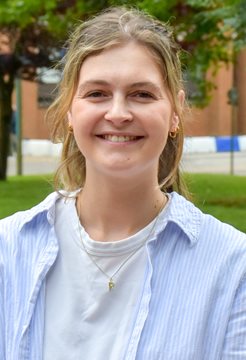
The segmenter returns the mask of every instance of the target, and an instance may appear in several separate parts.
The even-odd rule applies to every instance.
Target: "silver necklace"
[[[99,270],[108,280],[108,288],[110,292],[115,286],[115,283],[114,278],[123,267],[137,252],[139,250],[144,246],[149,239],[153,233],[158,219],[160,214],[164,207],[166,203],[165,202],[165,197],[163,202],[154,221],[153,225],[144,242],[126,257],[126,258],[120,265],[112,275],[107,274],[98,264],[94,258],[90,253],[86,247],[83,240],[81,230],[80,220],[78,214],[78,227],[80,239],[83,249],[87,255],[93,263]]]

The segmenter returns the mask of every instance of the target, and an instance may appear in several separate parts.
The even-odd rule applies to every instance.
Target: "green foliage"
[[[207,80],[207,70],[212,68],[215,75],[222,63],[228,63],[234,60],[235,54],[246,46],[246,0],[171,0],[167,1],[161,0],[53,0],[0,0],[0,26],[15,27],[25,32],[25,36],[39,32],[38,37],[40,44],[49,40],[54,46],[61,45],[72,27],[77,20],[82,20],[109,6],[127,5],[137,7],[146,11],[164,21],[168,21],[175,28],[175,36],[186,52],[185,60],[186,78],[193,85],[189,95],[194,104],[203,106],[207,104],[210,99],[210,93],[213,88],[213,83]],[[44,32],[47,36],[41,36]]]
[[[186,67],[186,80],[193,85],[189,95],[192,103],[198,106],[206,106],[210,100],[211,91],[214,87],[213,82],[207,80],[207,73],[209,68],[214,76],[222,64],[234,61],[237,52],[246,46],[246,0],[188,0],[182,1],[174,0],[165,2],[161,0],[150,1],[145,0],[138,2],[139,7],[147,11],[165,21],[169,20],[172,26],[174,26],[176,39],[187,52],[185,57]]]
[[[0,24],[10,24],[15,25],[21,28],[24,28],[30,24],[35,22],[37,19],[38,14],[38,21],[42,24],[43,19],[51,13],[56,8],[57,2],[56,0],[37,0],[33,1],[23,0],[4,0],[0,5]]]
[[[139,8],[147,12],[165,22],[169,22],[169,20],[175,16],[175,10],[174,10],[177,3],[177,0],[162,1],[156,0],[151,1],[147,0],[143,0],[137,2]]]
[[[33,79],[35,75],[35,67],[48,66],[58,55],[61,48],[71,29],[78,20],[82,20],[109,6],[125,5],[138,7],[148,12],[163,21],[168,22],[174,27],[174,35],[185,51],[183,55],[185,80],[187,84],[187,93],[192,103],[198,106],[204,106],[208,104],[214,85],[212,81],[208,81],[207,76],[208,69],[212,69],[214,75],[222,63],[228,63],[234,60],[238,51],[246,46],[246,0],[172,0],[166,1],[158,0],[36,0],[0,0],[0,28],[9,34],[15,57],[18,61],[13,62],[17,64],[24,60],[25,66],[19,66],[18,71],[19,75],[27,79]],[[6,156],[1,152],[5,160],[0,162],[0,177],[4,179]],[[8,137],[7,127],[0,126],[5,131],[1,135],[2,139]],[[17,72],[17,68],[13,68],[12,72]],[[0,112],[1,124],[3,120]],[[4,71],[0,76],[3,77]],[[14,77],[15,73],[10,75]]]
[[[235,26],[235,22],[239,15],[238,5],[239,1],[221,1],[188,1],[196,10],[192,17],[192,25],[188,31],[186,26],[186,42],[195,44],[189,64],[189,69],[190,79],[197,84],[198,92],[192,94],[191,98],[196,105],[207,105],[209,98],[210,91],[213,87],[211,83],[207,81],[206,76],[208,69],[212,69],[215,75],[222,63],[227,63],[234,61],[236,45],[238,35]],[[245,38],[240,46],[245,47]]]

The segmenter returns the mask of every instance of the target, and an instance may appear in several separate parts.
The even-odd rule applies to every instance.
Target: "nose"
[[[120,125],[130,121],[132,121],[133,117],[131,112],[128,106],[127,101],[123,96],[115,96],[110,103],[109,107],[106,112],[104,116],[105,120],[113,122],[116,125]]]

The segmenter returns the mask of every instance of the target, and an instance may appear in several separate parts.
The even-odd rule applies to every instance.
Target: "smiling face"
[[[107,49],[97,55],[90,56],[84,61],[80,71],[78,85],[68,116],[69,122],[73,127],[75,139],[79,148],[86,160],[86,177],[103,175],[117,177],[143,176],[157,180],[159,157],[165,146],[169,131],[174,131],[178,124],[178,119],[173,112],[170,97],[164,83],[163,77],[157,64],[147,48],[133,42]]]

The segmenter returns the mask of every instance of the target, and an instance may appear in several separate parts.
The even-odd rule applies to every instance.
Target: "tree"
[[[210,99],[210,91],[215,86],[206,77],[208,69],[213,69],[214,75],[222,64],[227,64],[233,61],[236,53],[246,46],[246,0],[172,0],[165,3],[165,7],[162,5],[163,1],[159,0],[155,1],[155,6],[153,6],[153,1],[144,0],[140,6],[162,19],[169,18],[170,23],[175,27],[175,35],[177,40],[185,51],[184,58],[189,79],[195,84],[195,88],[190,95],[192,103],[199,106],[207,105]]]
[[[101,1],[95,1],[57,0],[1,0],[0,7],[0,180],[6,180],[7,158],[9,150],[9,136],[12,110],[11,105],[11,98],[14,86],[14,80],[16,76],[25,79],[34,80],[38,68],[54,65],[57,59],[61,56],[61,52],[63,41],[66,36],[68,31],[73,25],[76,19],[82,19],[93,11],[102,9],[108,3]]]
[[[82,20],[95,13],[109,6],[122,5],[136,6],[147,11],[164,21],[169,21],[175,28],[175,35],[177,40],[186,51],[184,52],[185,70],[189,79],[196,85],[189,95],[195,105],[206,105],[209,100],[209,91],[213,88],[213,84],[206,78],[207,70],[212,67],[216,71],[222,63],[228,63],[234,59],[235,53],[245,46],[246,38],[246,0],[142,0],[138,1],[110,0],[17,0],[1,0],[0,7],[0,180],[6,178],[6,170],[11,112],[11,97],[15,76],[27,79],[34,79],[38,67],[53,65],[61,55],[62,44],[69,31],[77,20]]]

